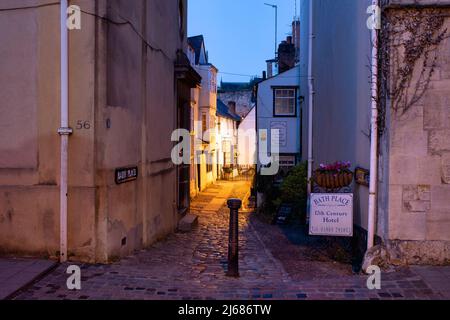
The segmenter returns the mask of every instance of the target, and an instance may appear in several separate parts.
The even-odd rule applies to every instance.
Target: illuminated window
[[[202,131],[204,135],[207,130],[207,116],[204,112],[202,115]]]

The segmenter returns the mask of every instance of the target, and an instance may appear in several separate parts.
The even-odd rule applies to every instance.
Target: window
[[[202,131],[203,135],[206,133],[207,129],[207,116],[204,112],[202,115]]]
[[[205,153],[206,157],[206,171],[209,173],[213,171],[212,156],[213,155],[209,152],[207,152]]]
[[[296,103],[296,96],[297,88],[274,88],[274,116],[283,117],[295,117],[296,115],[297,104]]]
[[[280,155],[279,160],[280,167],[285,167],[290,168],[295,166],[296,164],[296,156],[284,156]]]
[[[232,161],[231,154],[231,142],[226,140],[222,142],[222,146],[224,159],[224,165],[226,166],[231,164],[231,159]]]
[[[215,93],[217,93],[217,81],[216,77],[217,77],[216,73],[212,70],[210,70],[209,75],[209,82],[210,92]]]
[[[191,134],[194,134],[196,129],[195,126],[195,103],[191,103],[190,116],[190,128]]]

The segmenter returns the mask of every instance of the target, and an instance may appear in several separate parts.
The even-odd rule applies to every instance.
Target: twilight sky
[[[231,75],[229,73],[260,76],[266,68],[265,61],[274,57],[275,17],[275,9],[264,5],[266,3],[278,5],[278,42],[285,39],[287,34],[291,32],[291,25],[295,12],[295,0],[188,0],[188,7],[188,36],[203,34],[205,38],[206,49],[209,53],[209,61],[217,67],[220,73],[217,80],[243,82],[249,81],[250,77]],[[299,11],[299,1],[297,1],[297,11]]]

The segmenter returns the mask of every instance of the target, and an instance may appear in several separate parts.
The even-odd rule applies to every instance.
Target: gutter
[[[61,160],[60,167],[60,262],[64,262],[67,261],[67,222],[68,200],[68,153],[69,135],[73,132],[68,123],[68,113],[69,109],[68,96],[69,95],[68,82],[68,29],[66,23],[67,18],[68,0],[61,0],[60,9],[60,34],[61,38],[60,59],[60,96],[61,100],[60,109],[61,122],[60,127],[58,130],[61,140],[61,147],[60,156]]]
[[[377,184],[378,178],[378,105],[377,100],[379,92],[378,91],[378,42],[379,44],[378,30],[375,28],[372,29],[372,40],[373,48],[372,46],[371,69],[372,78],[371,85],[371,94],[372,98],[371,107],[371,136],[370,159],[370,181],[369,192],[368,215],[368,227],[367,250],[368,252],[374,245],[376,217]],[[372,6],[379,6],[379,0],[372,0]]]
[[[315,37],[314,32],[314,25],[313,21],[314,15],[314,2],[310,0],[309,5],[309,40],[308,67],[309,96],[308,103],[308,172],[307,170],[308,185],[307,189],[308,199],[309,199],[312,192],[312,173],[314,161],[313,154],[313,119],[314,97],[315,92],[314,89],[313,66],[313,41]]]

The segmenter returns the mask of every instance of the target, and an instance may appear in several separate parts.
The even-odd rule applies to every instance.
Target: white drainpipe
[[[72,132],[72,128],[69,128],[68,115],[68,33],[68,29],[66,24],[67,16],[68,0],[61,0],[60,9],[60,33],[61,37],[60,41],[61,45],[60,56],[60,91],[61,103],[60,107],[61,123],[61,127],[57,130],[61,138],[61,146],[60,181],[60,262],[64,262],[67,261],[67,212],[68,202],[67,198],[68,188],[68,144],[69,136]]]
[[[313,5],[313,1],[310,1],[309,4],[310,8],[309,13],[309,46],[308,69],[309,94],[308,119],[308,170],[307,174],[308,180],[308,197],[312,191],[312,172],[314,162],[313,153],[313,118],[314,96],[315,92],[314,91],[313,64],[313,46],[314,34],[313,25],[314,27],[313,18],[313,12],[314,14]]]
[[[371,110],[371,139],[370,162],[370,179],[368,213],[368,228],[367,251],[374,246],[376,215],[376,210],[378,171],[378,110],[377,106],[378,88],[378,41],[379,43],[377,28],[372,28],[372,70],[371,93],[372,97]],[[372,5],[376,6],[380,5],[378,0],[373,0]],[[375,19],[376,15],[374,15]]]

